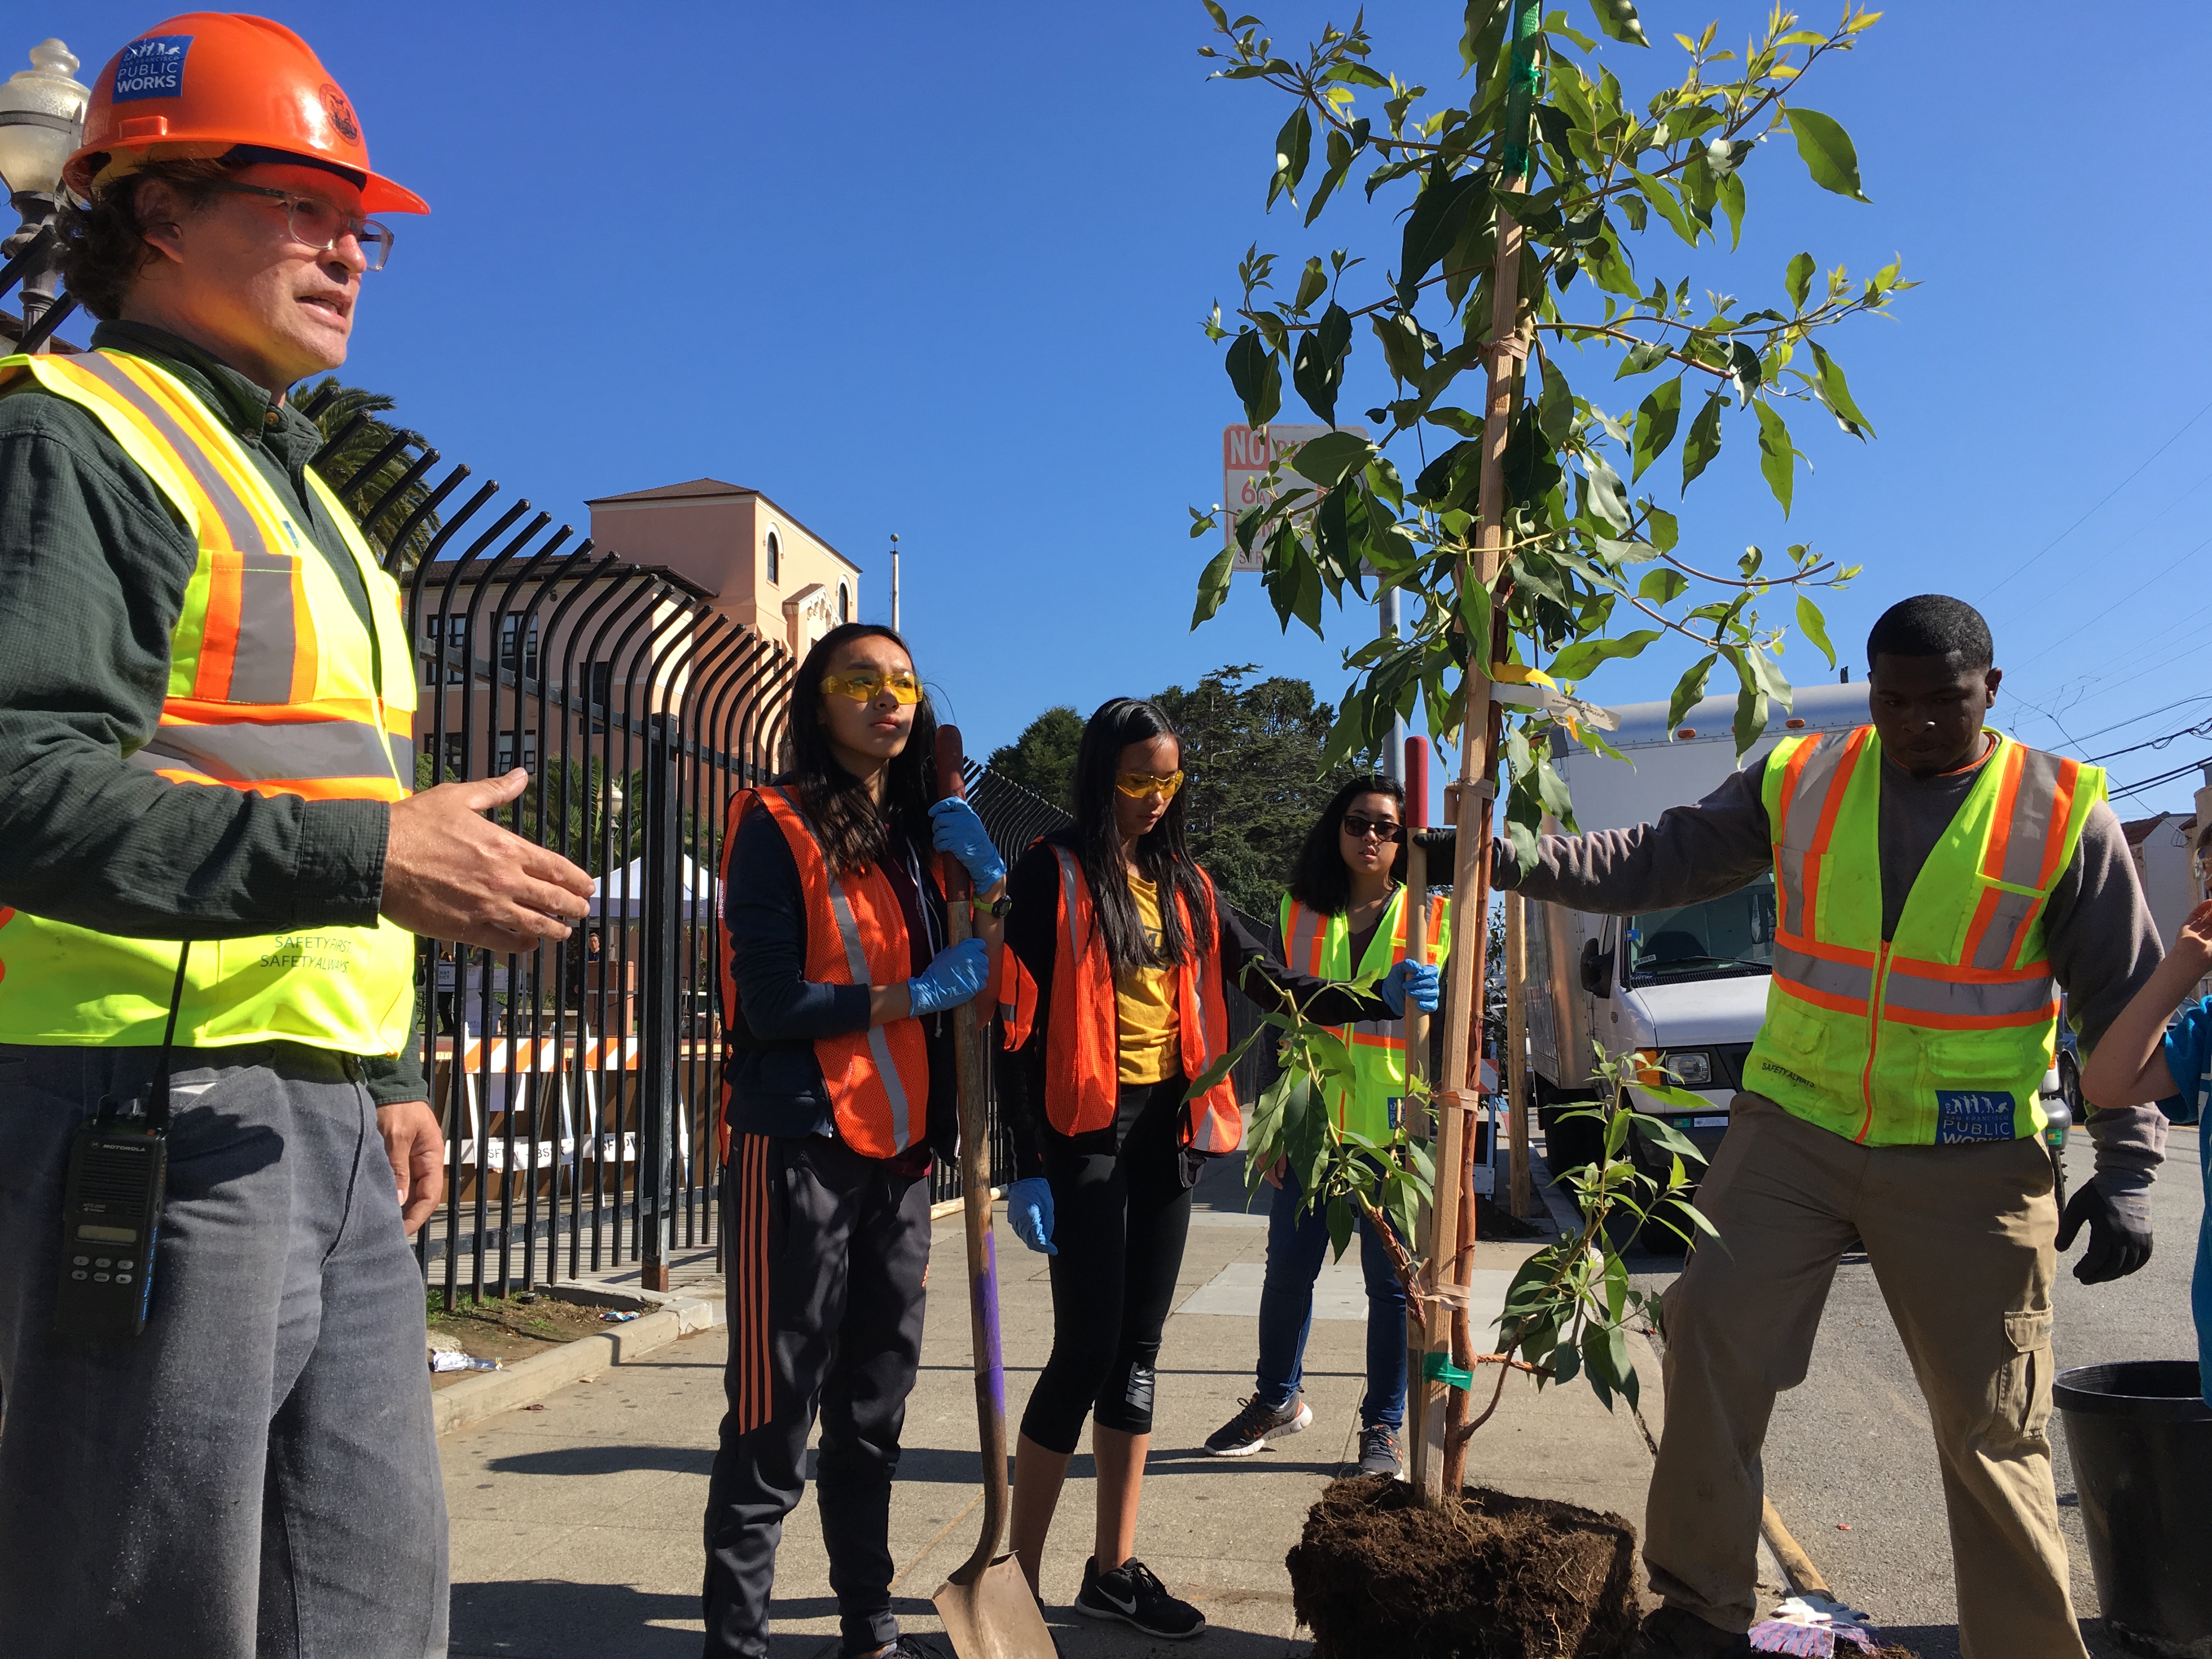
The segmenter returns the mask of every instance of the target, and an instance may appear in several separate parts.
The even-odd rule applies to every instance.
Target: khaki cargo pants
[[[1645,1559],[1653,1591],[1717,1627],[1742,1632],[1754,1616],[1755,1558],[1762,1500],[1761,1449],[1776,1395],[1805,1378],[1821,1310],[1841,1252],[1860,1237],[1928,1405],[1940,1459],[1954,1560],[1963,1659],[2087,1659],[2070,1601],[2045,1429],[2051,1407],[2051,1297],[2057,1218],[2049,1156],[2037,1139],[1924,1147],[1864,1147],[1796,1118],[1761,1096],[1736,1095],[1729,1128],[1697,1199],[1727,1248],[1705,1240],[1665,1297],[1665,1429],[1647,1505]]]

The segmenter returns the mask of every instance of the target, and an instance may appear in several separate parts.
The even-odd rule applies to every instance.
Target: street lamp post
[[[890,625],[894,633],[900,632],[900,585],[898,536],[895,532],[890,534]]]
[[[17,349],[44,352],[52,331],[39,326],[53,305],[59,270],[59,241],[56,228],[63,165],[80,144],[89,89],[72,77],[80,62],[58,39],[49,39],[29,51],[32,70],[18,71],[0,85],[0,172],[21,222],[19,230],[0,244],[0,253],[20,277],[22,323]]]

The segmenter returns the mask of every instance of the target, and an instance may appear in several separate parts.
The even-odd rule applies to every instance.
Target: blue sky
[[[1296,262],[1336,244],[1376,255],[1352,284],[1392,262],[1396,209],[1342,196],[1310,233],[1261,207],[1283,102],[1266,89],[1206,80],[1198,2],[1077,6],[426,5],[283,6],[360,108],[376,164],[429,198],[365,303],[349,379],[386,391],[439,447],[581,526],[585,498],[709,474],[764,489],[865,566],[864,609],[882,614],[888,533],[902,537],[908,626],[923,668],[977,751],[1009,738],[1042,707],[1150,691],[1233,661],[1308,677],[1333,700],[1342,642],[1371,631],[1371,611],[1331,617],[1332,642],[1279,631],[1254,577],[1195,635],[1186,626],[1204,548],[1186,538],[1186,505],[1218,500],[1219,428],[1241,416],[1200,321],[1254,240]],[[1742,427],[1682,507],[1686,551],[1711,568],[1751,544],[1808,541],[1865,573],[1827,609],[1847,660],[1887,603],[1933,587],[1984,605],[2008,673],[2000,720],[2030,741],[2094,757],[2212,716],[2212,531],[2199,504],[2212,466],[2196,117],[2212,20],[2191,5],[1894,7],[1855,55],[1824,62],[1798,94],[1852,131],[1871,207],[1817,191],[1785,143],[1754,157],[1741,253],[1694,256],[1662,228],[1641,263],[1766,303],[1797,250],[1864,274],[1899,255],[1923,287],[1831,340],[1880,439],[1863,446],[1808,415],[1796,426],[1814,465],[1787,526],[1759,483]],[[1390,2],[1367,8],[1379,66],[1455,87],[1455,9]],[[144,7],[52,1],[14,11],[20,48],[58,33],[93,70],[158,15]],[[1645,8],[1655,49],[1602,48],[1632,90],[1680,73],[1669,33],[1714,17],[1740,39],[1764,10],[1731,3]],[[1661,650],[1589,682],[1602,701],[1664,696],[1684,657]],[[2120,786],[2212,754],[2212,737],[2113,759]],[[1285,44],[1306,40],[1331,13],[1307,5],[1264,13]],[[1379,402],[1376,349],[1364,337],[1344,409]],[[2189,805],[2187,780],[2118,802],[2124,814]],[[1604,360],[1568,372],[1584,395],[1613,396]],[[1831,677],[1802,645],[1784,663],[1799,681]]]

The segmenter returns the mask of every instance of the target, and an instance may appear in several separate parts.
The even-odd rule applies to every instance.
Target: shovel
[[[971,1000],[955,1010],[961,1164],[975,1376],[984,1484],[982,1533],[972,1555],[932,1598],[958,1659],[1056,1659],[1056,1650],[1030,1588],[1013,1556],[996,1554],[1008,1511],[1006,1422],[991,1199],[986,1166],[989,1133],[984,1096],[983,1058],[976,1005]],[[971,937],[970,879],[957,859],[945,855],[940,864],[952,941]],[[946,725],[937,734],[936,763],[940,796],[965,798],[962,740],[957,728]]]

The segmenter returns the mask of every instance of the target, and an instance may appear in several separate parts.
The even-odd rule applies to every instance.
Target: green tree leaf
[[[1796,600],[1796,615],[1800,630],[1811,643],[1823,653],[1831,670],[1837,666],[1838,659],[1826,630],[1824,616],[1808,596],[1801,594]]]
[[[1304,270],[1292,306],[1294,311],[1304,312],[1327,290],[1328,280],[1319,256],[1309,259]]]
[[[1450,177],[1441,162],[1431,166],[1427,180],[1408,218],[1403,235],[1399,284],[1403,298],[1433,270],[1456,242],[1469,216],[1486,210],[1489,198],[1482,174],[1472,172]]]
[[[1856,155],[1852,142],[1841,125],[1826,114],[1793,105],[1787,110],[1790,126],[1800,155],[1814,182],[1826,190],[1864,203],[1869,200],[1863,191]]]
[[[1600,28],[1608,37],[1621,43],[1649,47],[1648,42],[1633,0],[1590,0],[1592,10]]]
[[[1717,654],[1708,654],[1683,673],[1670,696],[1667,729],[1670,735],[1678,728],[1688,710],[1705,697],[1708,677],[1717,659]]]
[[[1722,394],[1717,390],[1710,395],[1692,422],[1682,453],[1682,480],[1685,491],[1718,453],[1722,444],[1721,422]]]
[[[1787,519],[1792,507],[1796,452],[1783,416],[1763,399],[1754,404],[1759,424],[1760,471]]]
[[[1809,292],[1811,281],[1816,270],[1815,262],[1809,252],[1801,252],[1790,261],[1785,271],[1785,286],[1796,308],[1802,312]]]
[[[1670,604],[1687,590],[1689,584],[1686,577],[1674,568],[1662,567],[1653,570],[1644,577],[1637,589],[1638,597],[1662,606]]]
[[[1816,386],[1824,402],[1854,435],[1863,438],[1874,436],[1874,429],[1854,403],[1842,369],[1817,341],[1808,341],[1817,368]]]
[[[1638,406],[1634,433],[1632,483],[1671,445],[1679,419],[1683,378],[1679,375],[1657,386]]]
[[[1233,387],[1245,409],[1249,423],[1255,428],[1267,425],[1279,410],[1281,403],[1281,379],[1279,360],[1267,349],[1262,337],[1255,331],[1241,331],[1226,353],[1226,368]]]
[[[1583,640],[1565,647],[1553,658],[1547,671],[1557,680],[1580,680],[1601,661],[1634,658],[1662,636],[1662,630],[1647,629],[1620,636]]]
[[[1364,467],[1376,453],[1373,444],[1353,433],[1332,430],[1301,445],[1290,460],[1292,470],[1322,488],[1333,489],[1354,471]]]
[[[1594,450],[1583,454],[1586,479],[1584,501],[1590,513],[1615,531],[1625,530],[1629,523],[1630,510],[1624,485],[1610,465]]]
[[[1331,304],[1316,328],[1300,334],[1293,362],[1293,384],[1302,398],[1324,422],[1334,424],[1336,400],[1342,381],[1345,359],[1348,354],[1352,331],[1349,316],[1339,304]]]
[[[1295,206],[1295,190],[1305,173],[1309,162],[1312,135],[1312,122],[1306,106],[1301,101],[1284,124],[1276,139],[1275,171],[1270,183],[1267,205],[1271,210],[1279,195],[1289,192]]]
[[[1692,218],[1674,193],[1648,173],[1632,169],[1631,173],[1644,198],[1655,208],[1684,241],[1695,247],[1700,240],[1702,227]]]
[[[1231,568],[1237,549],[1226,546],[1209,562],[1200,577],[1196,600],[1191,624],[1193,630],[1216,615],[1230,592],[1231,583]]]

